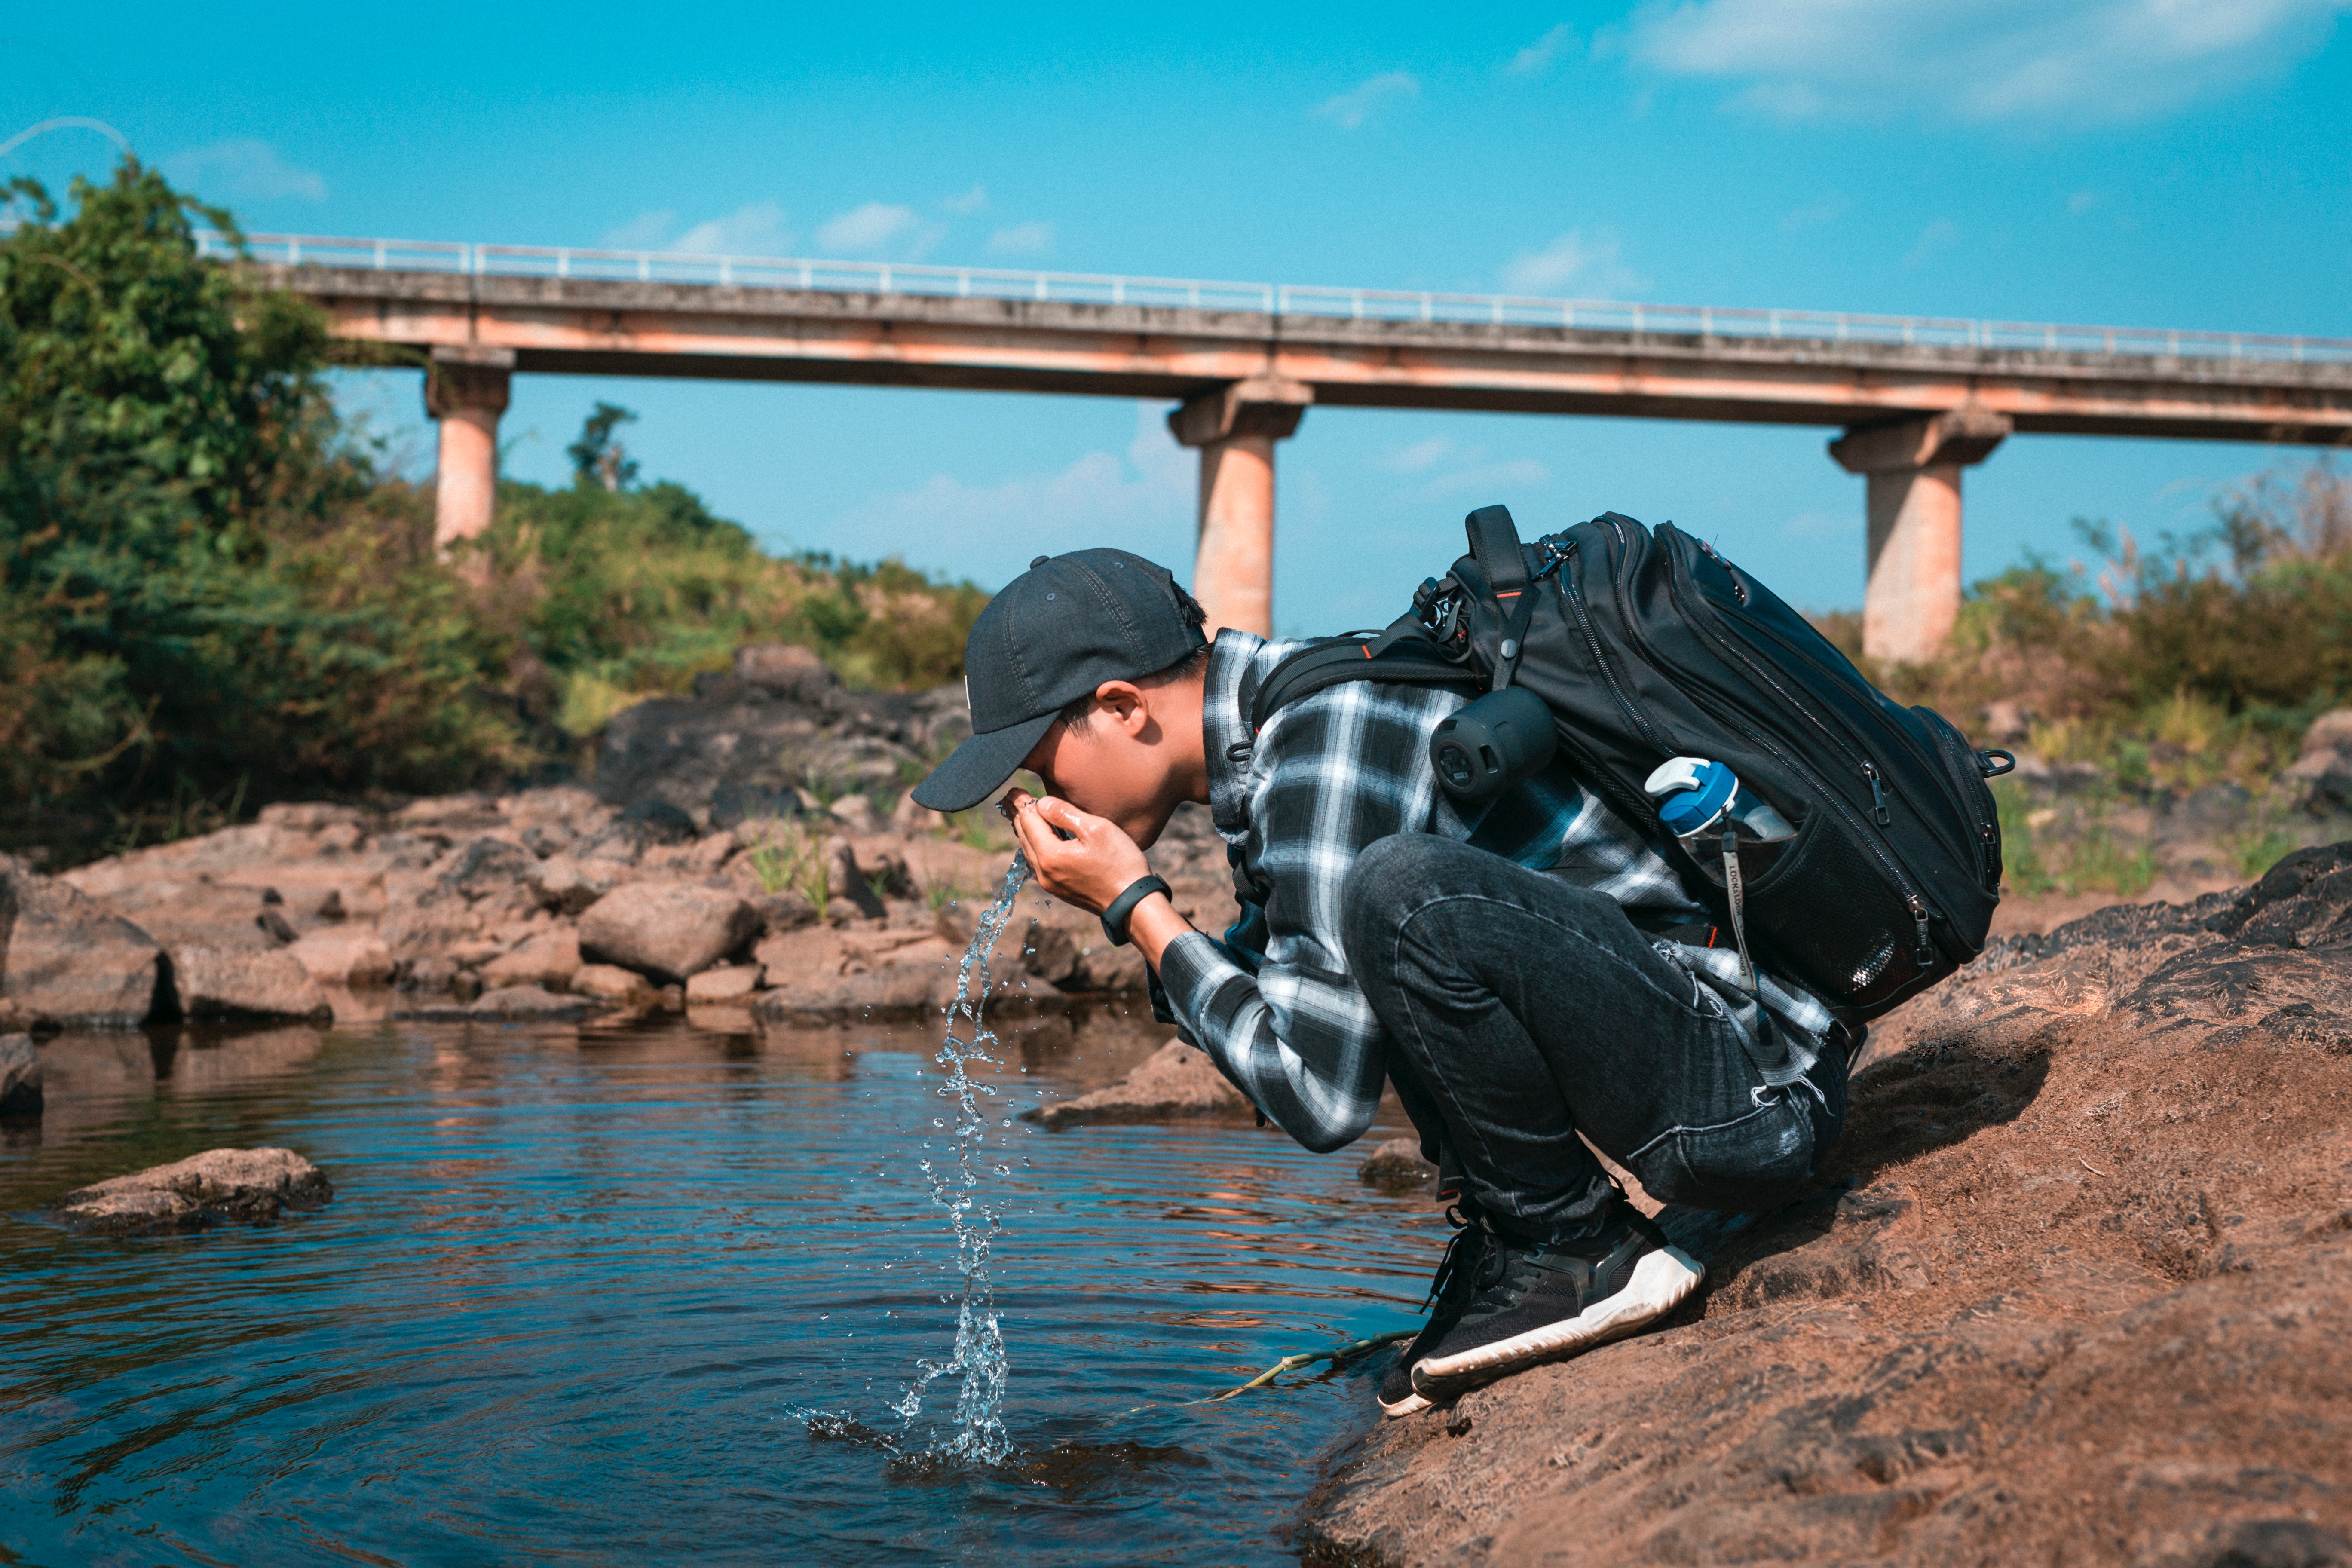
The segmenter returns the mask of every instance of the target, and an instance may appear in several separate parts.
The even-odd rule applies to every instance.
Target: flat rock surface
[[[0,857],[0,996],[18,1021],[65,1026],[132,1026],[145,1020],[156,1010],[162,949],[145,931],[67,882],[32,874],[12,858]]]
[[[680,881],[643,881],[622,887],[600,900],[582,915],[578,931],[578,953],[585,960],[632,968],[662,981],[684,981],[751,942],[763,927],[758,913],[747,900],[731,892]]]
[[[2122,907],[1994,947],[1956,979],[1881,1021],[1853,1080],[1849,1126],[1813,1196],[1748,1224],[1668,1209],[1661,1222],[1709,1265],[1707,1287],[1660,1331],[1469,1393],[1454,1408],[1380,1425],[1338,1453],[1301,1519],[1304,1560],[1332,1563],[2140,1563],[2183,1568],[2352,1563],[2352,852],[2344,845],[2292,855],[2256,886],[2179,907]]]
[[[328,1019],[333,1011],[325,993],[297,955],[288,950],[180,945],[171,951],[173,981],[178,994],[180,1010],[190,1018],[206,1019]]]
[[[1203,1051],[1172,1039],[1117,1084],[1023,1114],[1053,1129],[1092,1123],[1152,1123],[1188,1121],[1250,1121],[1255,1114],[1247,1100],[1224,1078]]]
[[[182,1232],[225,1223],[265,1224],[276,1222],[288,1209],[315,1209],[332,1198],[332,1188],[326,1176],[303,1157],[283,1148],[214,1149],[177,1162],[101,1182],[66,1194],[55,1205],[55,1217],[73,1228],[98,1234],[122,1236]]]
[[[535,985],[514,985],[488,990],[466,1009],[468,1017],[520,1022],[577,1020],[606,1010],[610,1004],[586,995],[552,993]]]

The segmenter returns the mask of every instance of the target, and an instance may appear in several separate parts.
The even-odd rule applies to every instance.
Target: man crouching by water
[[[1040,557],[977,618],[966,647],[973,734],[913,792],[919,804],[948,812],[977,805],[1024,766],[1046,783],[1043,799],[1014,790],[1005,802],[1024,854],[1046,892],[1101,915],[1113,942],[1134,941],[1151,968],[1153,1005],[1270,1120],[1311,1151],[1332,1152],[1364,1133],[1391,1079],[1432,1154],[1460,1173],[1459,1229],[1435,1272],[1430,1321],[1382,1381],[1381,1406],[1402,1416],[1497,1376],[1641,1331],[1690,1295],[1704,1271],[1628,1203],[1579,1134],[1633,1171],[1655,1198],[1745,1209],[1771,1206],[1808,1178],[1838,1136],[1848,1060],[1828,1010],[1791,984],[1762,976],[1758,997],[1740,987],[1736,953],[1661,937],[1712,918],[1655,849],[1558,763],[1467,818],[1438,787],[1427,745],[1434,728],[1466,701],[1458,692],[1349,681],[1286,704],[1254,735],[1248,721],[1258,683],[1296,645],[1225,628],[1209,644],[1202,609],[1161,566],[1116,549]],[[1207,804],[1236,868],[1242,919],[1220,939],[1199,932],[1176,910],[1143,855],[1184,801]]]

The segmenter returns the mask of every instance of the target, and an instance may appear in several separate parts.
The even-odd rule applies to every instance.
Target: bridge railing
[[[2307,336],[1994,321],[1225,281],[860,261],[267,234],[247,236],[247,252],[256,259],[332,268],[675,283],[721,287],[1159,306],[1321,318],[1541,326],[1651,335],[2031,350],[2179,359],[2352,363],[2352,340]],[[224,237],[206,232],[198,242],[209,254],[228,254]]]

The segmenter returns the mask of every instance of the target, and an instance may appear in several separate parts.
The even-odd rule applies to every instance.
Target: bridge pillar
[[[467,345],[435,347],[428,365],[425,391],[426,411],[439,425],[435,541],[436,549],[445,550],[456,541],[478,537],[490,527],[494,509],[499,419],[509,405],[515,356],[513,350]]]
[[[1864,652],[1873,658],[1923,662],[1939,652],[1956,620],[1961,599],[1961,468],[1984,460],[2013,427],[2010,417],[1977,407],[1966,407],[1943,414],[1851,430],[1829,444],[1830,454],[1845,470],[1867,476],[1868,576],[1864,617]]]
[[[1307,385],[1278,378],[1258,376],[1198,395],[1169,416],[1170,427],[1181,445],[1200,447],[1199,532],[1193,593],[1207,613],[1209,635],[1226,626],[1270,637],[1275,507],[1274,443],[1294,434],[1313,396]]]

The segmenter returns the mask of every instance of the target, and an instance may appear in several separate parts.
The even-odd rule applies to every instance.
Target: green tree
[[[459,611],[460,585],[429,557],[413,502],[378,490],[367,458],[343,442],[322,382],[326,326],[312,308],[196,253],[198,222],[236,239],[235,223],[127,159],[106,185],[76,181],[68,220],[38,184],[18,179],[5,192],[23,221],[0,242],[0,784],[18,805],[137,811],[158,795],[265,798],[289,790],[446,783],[499,765],[514,755],[515,728],[481,692],[506,656]]]
[[[573,462],[575,484],[583,487],[597,483],[609,492],[629,489],[636,479],[639,465],[627,458],[625,447],[613,435],[618,425],[636,422],[637,415],[619,405],[599,401],[583,425],[582,436],[565,449]]]

